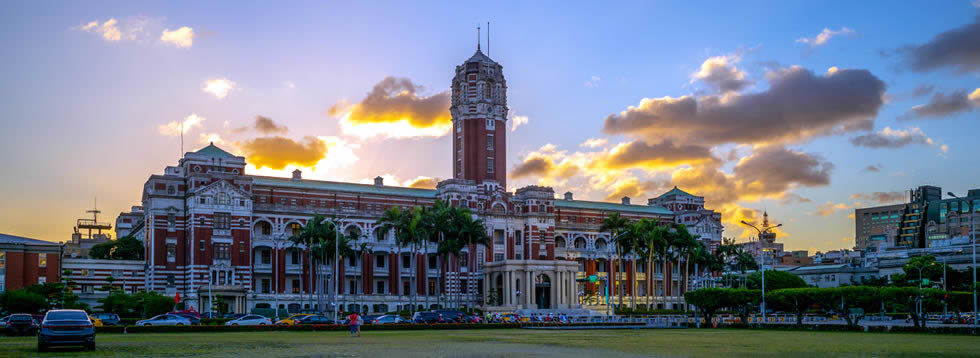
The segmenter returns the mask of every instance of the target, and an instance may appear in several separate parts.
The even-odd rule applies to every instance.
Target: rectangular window
[[[38,257],[38,263],[39,267],[46,267],[47,263],[47,255],[45,254],[39,254]]]
[[[494,149],[494,135],[492,134],[487,134],[487,150],[493,151]]]
[[[46,283],[46,276],[39,276],[38,279],[38,283],[43,285],[44,284]]]
[[[458,174],[462,174],[462,159],[458,159],[456,165],[456,170]]]
[[[457,151],[461,151],[462,149],[462,137],[460,136],[458,136],[456,142],[457,147]]]
[[[271,282],[270,279],[262,279],[261,282],[261,292],[264,293],[270,293],[271,291],[270,286]]]
[[[409,269],[411,268],[411,257],[409,256],[402,256],[402,268]]]
[[[293,281],[292,279],[292,293],[296,294],[300,293],[300,280],[298,280],[294,279]]]
[[[5,268],[6,252],[2,251],[0,251],[0,268]]]
[[[214,244],[214,258],[220,260],[226,260],[230,259],[230,245],[224,243]]]
[[[376,255],[376,268],[382,269],[386,267],[386,256],[382,255],[378,255],[377,257]]]
[[[295,251],[291,251],[291,264],[297,265],[302,263],[299,257],[299,252],[294,250]]]
[[[376,290],[375,294],[383,294],[385,293],[384,288],[384,281],[377,281],[376,284]]]
[[[495,253],[494,256],[494,260],[495,262],[504,261],[504,254],[502,253]]]
[[[173,274],[167,274],[166,281],[167,279],[167,286],[170,287],[174,287],[175,285],[175,275]]]
[[[494,233],[494,245],[503,245],[505,244],[504,239],[505,235],[503,230],[495,230]]]
[[[230,213],[214,213],[214,228],[217,229],[226,229],[224,230],[230,229]]]
[[[351,256],[349,257],[348,258],[348,266],[353,267],[357,267],[358,261],[356,256]]]
[[[261,253],[260,262],[263,264],[271,264],[271,251],[269,250],[262,250]]]
[[[438,269],[437,261],[437,257],[431,254],[428,258],[428,269],[432,270],[437,269]]]
[[[487,160],[487,173],[494,173],[494,158],[492,157],[488,157]]]
[[[515,231],[515,241],[514,239],[515,246],[519,246],[522,244],[523,238],[522,232],[519,230],[517,231]]]
[[[199,249],[200,251],[204,251],[205,249],[205,244],[203,240],[199,242]]]
[[[169,229],[174,229],[176,220],[175,219],[175,214],[173,213],[169,213],[167,218],[168,226]]]
[[[176,251],[175,244],[173,243],[170,243],[166,244],[166,250],[167,258],[169,262],[174,262],[175,260]]]
[[[357,289],[356,291],[357,286],[356,285],[357,281],[355,280],[350,280],[349,283],[349,293],[352,294],[357,294]]]

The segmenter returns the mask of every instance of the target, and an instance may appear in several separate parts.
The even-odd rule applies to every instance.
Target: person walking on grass
[[[360,318],[358,314],[353,312],[347,317],[350,328],[350,336],[354,336],[356,334],[359,336],[358,326],[357,323]]]
[[[362,326],[364,322],[363,317],[359,316],[357,318],[357,330],[356,328],[357,333],[357,337],[360,337],[361,330],[361,326]]]

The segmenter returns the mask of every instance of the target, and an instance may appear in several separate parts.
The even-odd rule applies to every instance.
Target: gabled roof
[[[661,206],[653,205],[627,205],[616,203],[576,200],[569,200],[555,199],[555,206],[559,208],[567,208],[606,211],[639,213],[646,214],[672,214],[673,212]]]
[[[253,180],[253,186],[269,186],[302,189],[337,191],[371,194],[384,195],[403,196],[421,198],[434,199],[436,195],[436,190],[430,189],[425,189],[389,186],[377,186],[370,184],[347,183],[343,182],[324,181],[304,179],[298,180],[287,178],[260,176],[252,176]]]
[[[209,145],[193,153],[202,154],[207,156],[219,158],[234,158],[234,155],[223,150],[216,146],[212,141]]]
[[[670,190],[659,196],[657,197],[659,198],[671,195],[682,196],[697,197],[684,191],[677,188],[679,187],[675,186],[674,187],[674,188]]]

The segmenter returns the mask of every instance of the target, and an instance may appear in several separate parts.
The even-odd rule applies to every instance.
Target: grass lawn
[[[104,334],[97,337],[98,349],[95,353],[63,349],[45,356],[83,355],[114,356],[194,356],[217,357],[335,356],[420,357],[447,356],[476,357],[591,357],[648,356],[681,357],[690,356],[711,357],[757,356],[764,355],[796,358],[802,356],[980,356],[980,337],[921,334],[834,332],[796,332],[790,331],[661,329],[575,330],[562,331],[517,329],[493,329],[495,330],[385,331],[364,332],[361,338],[350,338],[343,332],[258,332],[150,334]],[[0,337],[0,356],[36,356],[34,337]]]

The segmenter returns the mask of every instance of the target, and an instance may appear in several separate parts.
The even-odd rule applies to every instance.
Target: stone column
[[[501,273],[503,276],[503,293],[502,297],[503,301],[503,305],[507,306],[512,305],[513,300],[512,297],[513,293],[512,288],[512,281],[511,272],[505,271]]]

